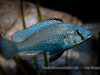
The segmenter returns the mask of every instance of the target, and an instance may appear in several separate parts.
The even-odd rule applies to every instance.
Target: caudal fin
[[[17,45],[13,42],[9,40],[1,39],[0,40],[0,54],[2,54],[5,58],[9,59],[13,57],[16,53],[16,48],[17,50],[16,46]]]

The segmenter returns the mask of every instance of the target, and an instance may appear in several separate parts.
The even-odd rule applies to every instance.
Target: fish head
[[[83,42],[89,38],[92,37],[93,33],[89,30],[80,26],[72,24],[67,24],[65,23],[67,28],[68,28],[66,31],[66,33],[64,37],[64,48],[66,49],[71,48]]]

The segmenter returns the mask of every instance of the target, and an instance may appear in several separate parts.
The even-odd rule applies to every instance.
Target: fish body
[[[45,27],[53,24],[62,23],[64,21],[60,19],[55,19],[57,18],[53,19],[49,19],[39,23],[28,28],[24,30],[20,31],[16,33],[12,36],[13,41],[17,42],[21,42],[24,41],[24,40],[35,32]]]
[[[69,23],[60,23],[58,24],[53,24],[40,29],[41,30],[38,30],[28,37],[22,42],[16,43],[17,45],[18,51],[28,50],[39,51],[44,50],[50,52],[55,51],[59,51],[68,49],[82,42],[86,39],[87,39],[90,34],[88,31],[86,35],[84,33],[86,33],[85,29],[80,31],[82,32],[81,33],[83,32],[82,36],[83,34],[84,36],[84,40],[82,40],[82,38],[78,35],[76,30],[79,30],[80,28],[80,27],[73,25],[72,25]]]
[[[84,28],[77,25],[71,24],[73,23],[63,22],[62,20],[58,19],[50,19],[45,21],[44,21],[36,25],[21,31],[16,33],[12,36],[13,42],[8,41],[9,45],[9,46],[7,46],[8,48],[12,43],[14,46],[14,48],[13,48],[16,52],[17,54],[17,52],[26,51],[43,51],[50,52],[51,58],[49,59],[54,59],[50,61],[52,61],[56,59],[62,55],[64,51],[65,51],[83,42],[92,36],[92,32]],[[12,46],[11,48],[7,51],[12,51],[11,50]],[[3,43],[2,41],[1,45]],[[55,59],[52,58],[56,57],[55,58]]]

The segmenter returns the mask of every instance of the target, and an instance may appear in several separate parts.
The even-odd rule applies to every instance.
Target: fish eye
[[[64,38],[65,39],[68,37],[65,35]]]
[[[65,38],[63,39],[71,39],[72,37],[71,33],[69,33],[63,37]]]
[[[81,38],[83,41],[85,39],[82,34],[79,30],[76,30],[76,32]]]

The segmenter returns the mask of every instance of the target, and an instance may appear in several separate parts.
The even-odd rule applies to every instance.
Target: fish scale
[[[28,28],[24,30],[20,31],[16,33],[12,36],[13,41],[17,42],[21,42],[25,40],[28,36],[32,35],[33,33],[38,31],[40,29],[53,24],[62,23],[62,21],[63,20],[59,19],[54,20],[56,19],[52,19],[52,22],[51,19],[49,20],[50,19],[46,20],[44,23],[44,21],[35,25]]]
[[[42,47],[39,48],[39,46],[38,47],[37,49],[36,47],[34,46],[39,45],[41,44],[42,42],[42,46],[44,42],[45,46],[48,42],[52,44],[52,48],[54,46],[55,49],[55,45],[53,44],[59,44],[61,40],[61,44],[62,43],[61,45],[63,44],[64,36],[63,32],[64,34],[66,32],[68,28],[64,28],[65,25],[59,24],[53,24],[48,26],[47,26],[43,28],[42,28],[36,32],[35,32],[25,40],[21,43],[20,42],[19,49],[20,50],[26,48],[29,50],[31,49],[31,45],[32,46],[32,50],[36,49],[34,50],[38,49],[37,50],[39,49],[40,50],[41,48]],[[58,40],[60,39],[60,41],[57,41],[56,43],[52,43],[56,41],[55,40],[59,39]],[[48,40],[50,39],[52,40],[52,42],[46,41]],[[46,38],[47,40],[45,40]],[[57,48],[59,48],[58,46]]]

